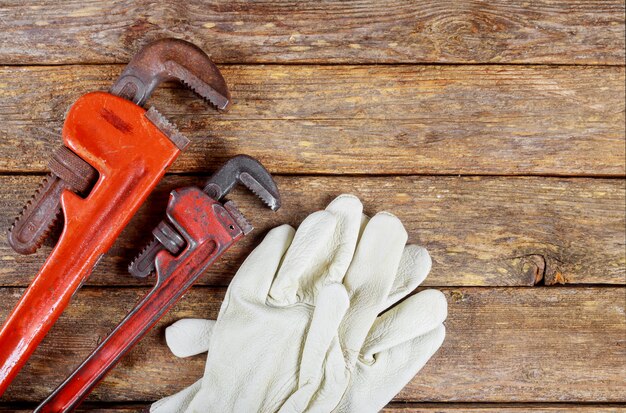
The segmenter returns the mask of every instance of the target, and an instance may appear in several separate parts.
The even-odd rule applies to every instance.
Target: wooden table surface
[[[625,91],[625,5],[623,0],[450,1],[195,1],[38,1],[0,1],[0,221],[5,229],[41,180],[50,152],[60,144],[59,135],[66,109],[84,92],[107,89],[134,52],[150,40],[171,36],[188,39],[208,52],[222,70],[235,100],[231,112],[218,115],[184,88],[165,84],[150,100],[193,141],[79,293],[0,402],[0,411],[29,410],[62,381],[147,290],[151,281],[132,280],[124,269],[160,218],[171,188],[201,182],[209,171],[234,154],[245,153],[259,158],[277,177],[285,202],[278,214],[269,214],[241,190],[232,195],[258,230],[224,257],[95,390],[83,408],[113,413],[137,410],[194,382],[203,373],[203,355],[180,361],[169,354],[164,342],[163,327],[182,317],[215,317],[229,280],[244,257],[271,227],[284,222],[295,224],[344,191],[360,195],[369,214],[386,208],[402,218],[413,242],[426,246],[434,259],[427,286],[442,288],[449,301],[448,336],[440,351],[386,409],[387,413],[480,412],[626,412]],[[0,320],[4,320],[50,251],[49,246],[33,256],[18,256],[7,245],[4,230],[0,234]]]

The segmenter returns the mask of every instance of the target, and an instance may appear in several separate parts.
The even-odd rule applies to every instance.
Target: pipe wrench
[[[89,93],[79,98],[69,110],[62,131],[64,145],[55,153],[50,164],[52,172],[16,220],[9,233],[9,243],[18,253],[33,253],[43,242],[61,211],[64,223],[62,232],[52,252],[0,330],[0,396],[4,392],[68,304],[73,294],[87,278],[102,255],[107,252],[123,229],[188,141],[171,123],[153,107],[146,111],[142,106],[159,83],[169,80],[177,80],[187,85],[219,110],[224,110],[230,105],[230,96],[225,82],[219,71],[204,52],[192,44],[176,39],[163,39],[147,45],[132,59],[110,91]]]
[[[138,277],[145,277],[156,271],[156,285],[92,353],[35,411],[40,412],[64,412],[72,410],[90,393],[93,388],[133,345],[139,341],[146,333],[178,300],[213,262],[232,245],[253,229],[231,201],[223,203],[219,202],[237,183],[241,183],[253,192],[273,210],[280,208],[280,197],[276,186],[271,176],[259,162],[248,156],[240,155],[231,159],[209,179],[204,188],[188,187],[171,191],[165,219],[153,229],[154,238],[129,267],[129,272]]]

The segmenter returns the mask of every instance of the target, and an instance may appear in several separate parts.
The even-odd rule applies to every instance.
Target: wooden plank
[[[90,1],[78,0],[64,2],[62,7],[40,0],[27,2],[4,2],[0,9],[0,29],[7,37],[0,45],[0,64],[120,63],[128,61],[132,53],[147,41],[168,36],[184,37],[208,51],[217,63],[275,63],[286,62],[331,63],[359,62],[368,63],[411,63],[420,62],[473,63],[624,64],[624,2],[620,0],[601,1],[577,0],[558,2],[543,0],[530,2],[498,0],[494,1],[426,2],[396,0],[348,2],[336,1],[273,2],[188,1],[162,0],[157,3],[145,0]]]
[[[265,160],[271,171],[292,174],[431,174],[624,176],[626,172],[625,141],[625,71],[623,67],[413,66],[231,66],[223,68],[236,103],[230,113],[219,115],[188,91],[159,89],[150,102],[171,118],[193,142],[174,165],[173,172],[206,171],[233,154],[246,153]],[[121,70],[121,66],[74,66],[70,67],[0,67],[0,132],[5,138],[0,141],[0,172],[40,172],[45,170],[49,153],[60,144],[59,134],[66,111],[79,96],[88,91],[106,89]]]
[[[412,242],[426,246],[435,261],[427,285],[456,285],[495,286],[567,283],[624,284],[626,256],[624,227],[626,223],[624,208],[626,193],[624,181],[612,179],[516,178],[397,177],[393,178],[286,177],[278,176],[277,180],[284,201],[281,210],[275,214],[264,208],[252,194],[239,190],[231,196],[257,229],[228,252],[199,282],[210,285],[226,285],[252,247],[260,241],[268,229],[285,222],[296,226],[311,212],[325,208],[328,202],[341,193],[359,194],[369,215],[382,210],[392,211],[403,220]],[[126,268],[130,260],[139,252],[154,226],[163,218],[169,192],[173,188],[204,183],[205,177],[168,176],[159,186],[88,280],[91,285],[123,285],[154,282],[150,280],[138,281],[127,275]],[[3,260],[1,285],[27,286],[51,250],[48,246],[32,256],[21,256],[12,251],[5,240],[5,232],[0,230],[0,256]],[[40,178],[35,176],[1,176],[0,219],[6,228],[37,186]]]
[[[480,288],[442,289],[449,301],[449,316],[446,322],[447,336],[443,346],[417,377],[398,395],[397,401],[467,402],[609,402],[622,403],[626,401],[626,320],[624,313],[626,289],[621,287],[611,288],[545,288]],[[147,290],[132,288],[83,288],[5,395],[4,401],[39,401],[51,391],[113,327]],[[205,356],[201,355],[185,359],[174,358],[164,344],[163,328],[174,320],[185,317],[216,317],[225,290],[196,287],[133,349],[94,391],[90,401],[120,401],[155,400],[191,384],[202,374]],[[21,293],[22,289],[0,288],[0,320],[4,318]]]
[[[239,190],[231,196],[257,229],[228,252],[199,282],[210,285],[226,285],[251,248],[260,241],[268,229],[283,223],[298,225],[309,213],[325,207],[330,200],[342,193],[359,194],[367,214],[382,210],[391,211],[402,219],[413,242],[427,246],[435,263],[426,285],[481,286],[531,285],[537,283],[593,283],[626,284],[625,181],[616,179],[550,178],[425,177],[280,177],[276,178],[283,198],[283,206],[277,214],[269,211],[250,193]],[[158,187],[109,253],[101,262],[88,282],[97,285],[120,285],[153,283],[152,279],[138,281],[127,275],[126,267],[147,240],[152,229],[163,217],[169,191],[175,188],[202,183],[206,177],[168,176]],[[0,256],[3,261],[1,285],[27,286],[49,253],[48,246],[32,256],[21,256],[13,252],[5,241],[5,232],[0,230]],[[39,176],[0,176],[0,220],[8,228],[14,217],[38,185]]]

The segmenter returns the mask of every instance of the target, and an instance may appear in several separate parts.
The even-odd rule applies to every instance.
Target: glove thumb
[[[202,378],[190,386],[182,390],[177,393],[159,400],[151,405],[149,411],[151,413],[182,413],[186,411],[191,401],[200,389],[202,380]]]
[[[208,350],[213,330],[215,324],[215,320],[196,319],[181,319],[166,328],[165,333],[166,342],[169,348],[174,355],[181,358],[188,357],[209,351]]]

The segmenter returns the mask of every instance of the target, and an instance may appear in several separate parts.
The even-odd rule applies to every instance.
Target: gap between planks
[[[511,175],[620,177],[626,175],[624,99],[624,68],[569,67],[565,68],[492,66],[460,67],[432,66],[347,66],[335,67],[313,66],[229,66],[223,70],[235,100],[232,110],[222,115],[208,108],[189,91],[169,86],[157,90],[151,102],[176,123],[191,140],[191,144],[173,166],[172,173],[206,172],[235,154],[246,153],[263,161],[270,171],[281,174],[426,175],[507,176]],[[48,153],[58,146],[65,111],[82,93],[93,90],[106,90],[121,69],[117,66],[78,66],[74,67],[0,68],[0,98],[6,103],[0,107],[0,131],[6,138],[0,142],[0,172],[45,172]]]
[[[396,401],[447,402],[598,402],[623,403],[626,383],[625,353],[626,321],[624,317],[625,288],[497,288],[469,288],[441,288],[448,300],[447,337],[442,348],[420,373],[397,397]],[[5,401],[30,402],[41,400],[101,341],[147,291],[138,289],[105,289],[87,287],[82,288],[5,395]],[[186,359],[177,359],[170,354],[163,340],[163,328],[174,321],[186,317],[214,318],[218,313],[225,289],[193,288],[122,361],[95,390],[91,400],[127,402],[157,399],[173,393],[194,382],[202,373],[205,359],[203,355]],[[20,291],[0,288],[0,319],[4,318],[20,295]]]
[[[411,242],[426,246],[433,259],[433,268],[426,285],[469,286],[531,286],[537,284],[626,284],[625,261],[626,183],[615,179],[579,178],[417,177],[369,178],[277,176],[277,180],[284,202],[277,214],[265,209],[253,195],[239,187],[231,197],[257,229],[232,248],[197,282],[202,285],[226,285],[244,258],[270,228],[286,222],[296,226],[310,213],[323,208],[340,193],[355,193],[363,200],[366,213],[370,215],[382,210],[392,211],[403,221]],[[162,219],[169,193],[174,188],[200,184],[205,180],[199,177],[169,175],[159,184],[88,280],[90,285],[148,285],[151,281],[134,279],[127,275],[126,266],[147,240],[150,230]],[[9,286],[26,286],[50,251],[49,246],[30,256],[21,256],[10,250],[3,231],[0,235],[0,257],[3,263],[1,284]],[[0,184],[4,189],[0,197],[0,220],[8,228],[24,203],[37,187],[40,176],[0,176]]]

